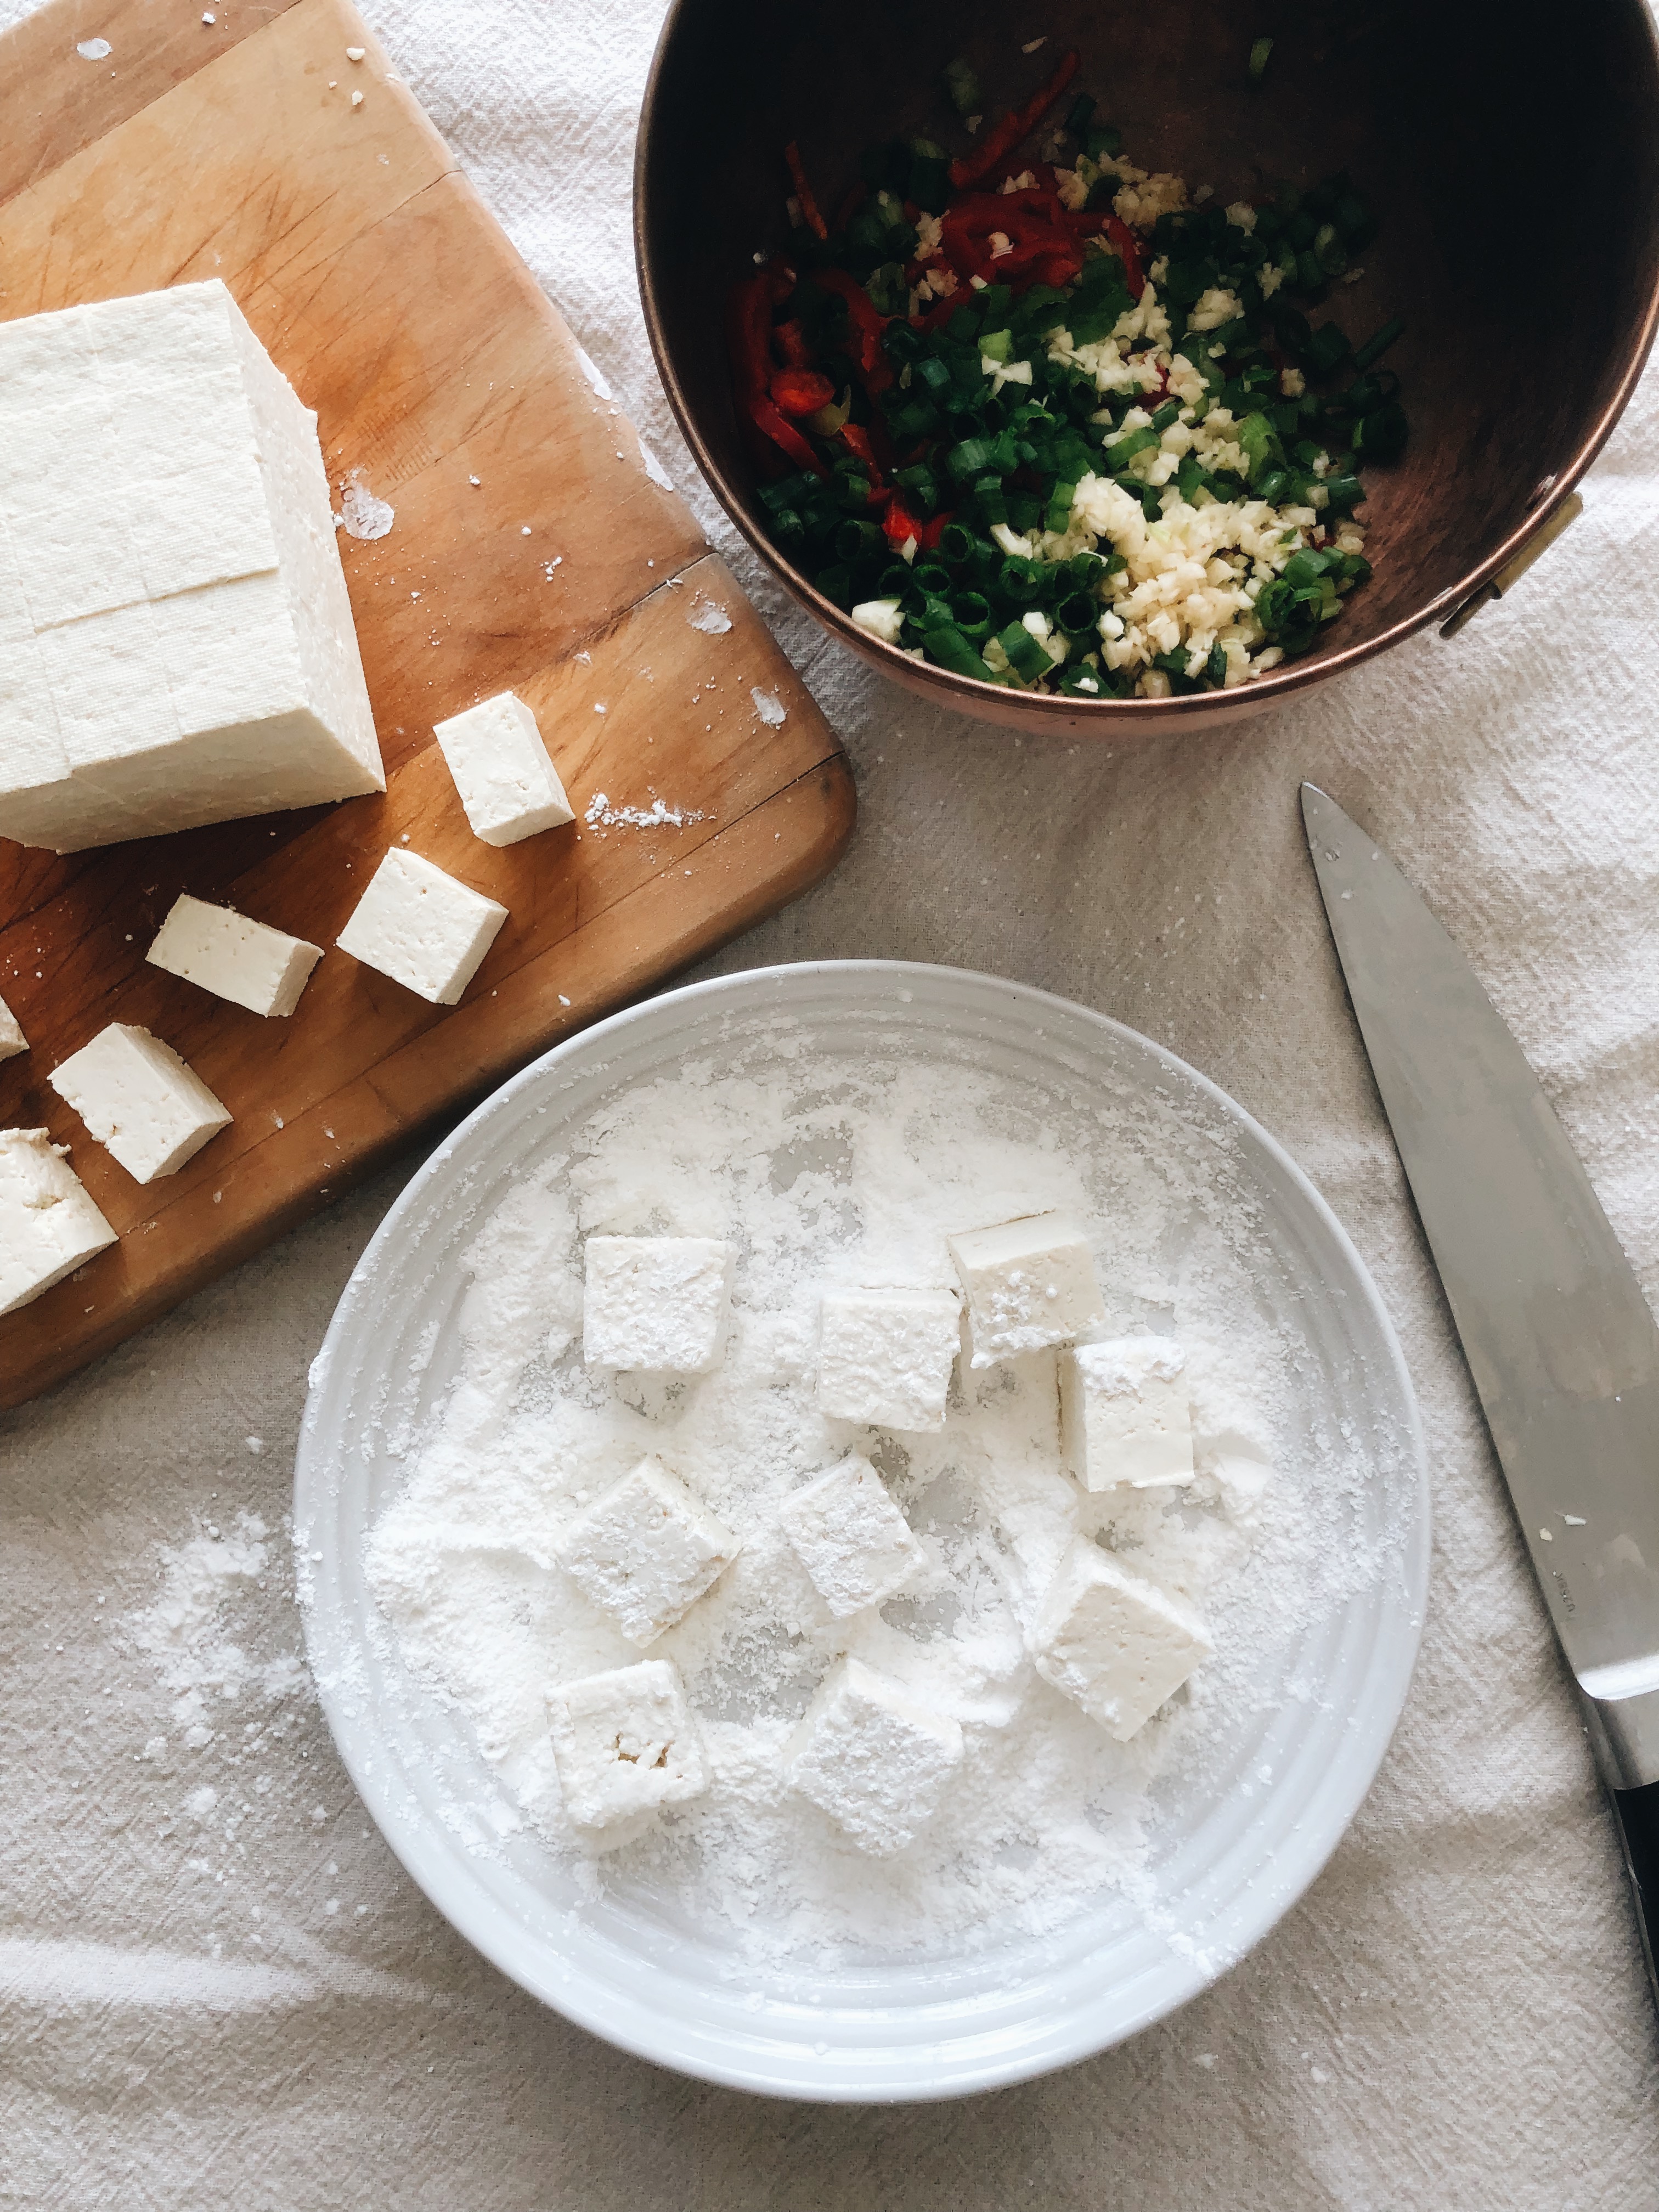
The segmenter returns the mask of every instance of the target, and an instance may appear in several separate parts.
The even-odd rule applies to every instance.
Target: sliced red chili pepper
[[[728,349],[740,395],[745,401],[756,393],[764,393],[771,375],[771,290],[763,274],[735,283],[728,295],[726,324]]]
[[[874,450],[870,433],[863,426],[849,422],[842,426],[839,434],[848,449],[865,463],[869,472],[872,487],[878,487],[883,481],[883,471]]]
[[[804,220],[815,236],[822,241],[828,238],[828,230],[806,176],[804,164],[796,142],[792,141],[785,147],[785,156],[795,188],[795,194]]]
[[[750,418],[763,434],[800,467],[824,478],[829,472],[801,433],[782,416],[769,397],[760,394],[750,397],[749,406]]]
[[[829,377],[810,368],[784,368],[773,374],[769,389],[773,401],[783,416],[799,417],[811,415],[834,403],[835,389]]]
[[[802,325],[798,319],[792,319],[774,325],[771,337],[787,368],[809,369],[813,366],[813,356]]]
[[[882,526],[890,543],[896,551],[913,538],[921,548],[927,526],[912,514],[896,493],[887,504]]]
[[[931,307],[921,314],[909,319],[914,328],[924,334],[929,333],[942,326],[964,301],[963,294],[959,290],[940,299]]]
[[[1103,227],[1103,234],[1117,250],[1123,262],[1127,281],[1133,297],[1138,301],[1145,290],[1146,280],[1140,258],[1139,244],[1132,232],[1115,214],[1105,216]]]
[[[934,516],[925,525],[918,541],[920,551],[930,551],[936,549],[945,528],[954,519],[954,510],[945,510]]]
[[[941,248],[957,276],[1021,286],[1037,281],[1058,287],[1074,280],[1082,268],[1082,252],[1065,220],[1065,211],[1054,192],[1033,186],[1012,193],[975,193],[957,200],[941,220]],[[991,241],[999,234],[1009,243],[1007,252],[994,252]]]
[[[845,270],[824,266],[811,272],[812,283],[845,299],[853,326],[851,356],[868,391],[872,396],[890,386],[895,378],[881,343],[881,334],[890,319],[879,313],[861,285]]]
[[[1078,51],[1068,49],[1047,83],[1022,107],[1007,112],[969,158],[952,161],[950,175],[958,191],[978,184],[1034,130],[1044,113],[1069,83],[1080,63]]]

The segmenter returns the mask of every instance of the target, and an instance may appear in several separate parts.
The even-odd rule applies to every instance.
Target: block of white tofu
[[[650,1457],[615,1482],[562,1531],[553,1546],[554,1555],[587,1598],[611,1615],[623,1636],[636,1645],[646,1646],[680,1620],[715,1581],[739,1550],[738,1540],[657,1460]]]
[[[960,1308],[949,1290],[836,1291],[822,1298],[817,1395],[820,1410],[836,1418],[899,1431],[934,1432],[945,1426],[949,1384],[961,1340]]]
[[[902,1512],[870,1461],[854,1453],[787,1497],[779,1510],[779,1521],[787,1539],[832,1614],[842,1619],[883,1601],[902,1588],[922,1558],[921,1547]]]
[[[1113,1556],[1086,1539],[1077,1539],[1070,1547],[1038,1609],[1029,1642],[1037,1672],[1101,1724],[1117,1741],[1127,1741],[1214,1650],[1206,1629],[1195,1612],[1152,1583],[1127,1571]]]
[[[947,1239],[968,1305],[971,1366],[979,1370],[1013,1356],[1065,1343],[1091,1334],[1103,1324],[1105,1316],[1091,1253],[1083,1231],[1062,1214],[1049,1212],[951,1237]]]
[[[552,1745],[564,1806],[573,1821],[584,1829],[603,1831],[700,1795],[707,1784],[702,1748],[676,1667],[658,1659],[586,1676],[555,1686],[546,1694]]]
[[[474,834],[492,846],[503,847],[575,818],[532,711],[511,692],[500,694],[435,725],[435,733]]]
[[[959,1723],[914,1703],[902,1686],[854,1658],[847,1657],[826,1676],[785,1748],[787,1769],[792,1786],[830,1816],[857,1846],[872,1856],[885,1856],[904,1849],[935,1814],[951,1775],[963,1761],[964,1745]]]
[[[340,949],[434,1003],[447,1006],[458,1003],[507,917],[508,908],[465,884],[405,848],[390,848],[336,942]]]
[[[585,1245],[584,1354],[587,1364],[629,1371],[701,1374],[717,1367],[723,1354],[734,1251],[724,1240],[694,1237],[630,1237],[590,1235]]]
[[[0,999],[0,1060],[24,1053],[29,1048],[27,1039],[20,1024],[3,999]]]
[[[0,323],[0,836],[64,851],[384,789],[384,775],[340,558],[315,420],[264,352],[224,284],[214,279]]]
[[[238,914],[183,894],[175,901],[146,957],[149,963],[264,1017],[286,1017],[293,1013],[313,966],[322,957],[321,948]]]
[[[46,1128],[0,1130],[0,1316],[22,1307],[117,1240],[117,1235],[67,1162],[67,1148],[53,1144]]]
[[[1125,1485],[1138,1488],[1190,1482],[1194,1473],[1193,1442],[1184,1349],[1173,1340],[1146,1336],[1078,1346],[1063,1352],[1059,1363],[1062,1462],[1078,1481],[1092,1492]]]
[[[176,1051],[142,1027],[112,1023],[50,1073],[52,1089],[79,1115],[88,1129],[138,1182],[144,1183],[177,1172],[234,1117]]]

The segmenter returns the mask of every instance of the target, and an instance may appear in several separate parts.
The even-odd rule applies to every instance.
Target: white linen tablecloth
[[[1081,2212],[1081,2208],[1231,2212],[1651,2212],[1659,2203],[1658,2046],[1609,1820],[1348,1012],[1298,825],[1297,781],[1312,775],[1375,829],[1449,926],[1538,1068],[1644,1282],[1659,1299],[1659,379],[1651,376],[1586,487],[1588,515],[1523,587],[1449,644],[1426,635],[1338,685],[1234,732],[1112,745],[1028,743],[924,708],[867,672],[784,605],[718,519],[672,429],[642,335],[629,239],[632,133],[661,0],[382,0],[372,11],[402,71],[798,659],[856,763],[862,819],[840,872],[714,964],[878,954],[944,960],[1022,978],[1116,1015],[1192,1061],[1257,1115],[1309,1170],[1358,1242],[1401,1330],[1431,1438],[1437,1522],[1431,1613],[1416,1684],[1382,1774],[1328,1869],[1272,1936],[1218,1986],[1129,2045],[1058,2076],[955,2106],[850,2111],[773,2104],[689,2083],[590,2039],[485,1966],[412,1888],[354,1800],[302,1674],[284,1522],[307,1367],[354,1261],[403,1179],[394,1171],[43,1401],[0,1418],[0,2201],[33,2207],[395,2208],[395,2212]]]

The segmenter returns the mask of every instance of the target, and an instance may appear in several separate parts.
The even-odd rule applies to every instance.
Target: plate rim
[[[292,1536],[307,1662],[335,1749],[380,1834],[432,1907],[498,1971],[576,2026],[648,2063],[722,2087],[796,2101],[841,2104],[942,2101],[1011,2086],[1080,2063],[1140,2033],[1231,1972],[1280,1922],[1327,1866],[1376,1780],[1391,1744],[1414,1677],[1425,1623],[1432,1534],[1432,1498],[1421,1411],[1397,1330],[1366,1264],[1339,1217],[1288,1150],[1219,1085],[1152,1038],[1100,1011],[1029,983],[942,963],[884,958],[829,958],[748,968],[681,985],[638,1001],[562,1040],[508,1078],[437,1142],[393,1202],[352,1268],[310,1367],[295,1466]],[[426,1876],[429,1821],[408,1821],[377,1765],[352,1741],[358,1723],[341,1711],[319,1647],[320,1631],[305,1552],[316,1509],[325,1501],[326,1452],[319,1434],[321,1400],[334,1365],[372,1291],[381,1252],[422,1209],[429,1187],[490,1118],[558,1067],[667,1008],[690,1007],[734,992],[819,976],[851,975],[896,992],[916,977],[1000,992],[1029,1007],[1083,1021],[1149,1054],[1168,1073],[1192,1086],[1266,1152],[1336,1245],[1367,1308],[1400,1397],[1401,1459],[1412,1468],[1411,1511],[1399,1555],[1396,1595],[1388,1596],[1398,1675],[1391,1694],[1367,1719],[1375,1749],[1328,1808],[1317,1844],[1295,1847],[1289,1875],[1276,1858],[1270,1898],[1218,1972],[1188,1961],[1158,1998],[1104,2039],[1083,2028],[1064,2040],[952,2069],[948,2078],[864,2084],[832,2079],[787,2080],[737,2056],[724,2060],[708,2049],[717,2031],[696,2027],[696,2051],[644,2030],[632,2030],[573,1991],[550,1989],[497,1936],[495,1904],[468,1895],[441,1902]]]

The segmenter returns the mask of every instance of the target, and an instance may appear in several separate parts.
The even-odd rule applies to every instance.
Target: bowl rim
[[[1392,1741],[1414,1675],[1426,1617],[1433,1507],[1421,1413],[1398,1334],[1364,1261],[1334,1212],[1284,1146],[1221,1087],[1155,1041],[1091,1007],[1014,980],[934,963],[870,958],[780,963],[708,979],[644,1000],[560,1042],[497,1088],[434,1147],[394,1202],[353,1268],[311,1367],[294,1473],[293,1535],[307,1658],[332,1740],[361,1800],[408,1874],[450,1924],[507,1978],[589,2033],[650,2063],[725,2087],[799,2101],[852,2105],[947,2100],[1040,2077],[1098,2055],[1171,2014],[1220,1978],[1267,1936],[1324,1869],[1374,1783]],[[900,2081],[803,2077],[781,2057],[771,2073],[754,2052],[731,2050],[714,2030],[662,2014],[637,2027],[617,2017],[627,1999],[550,1983],[513,1944],[493,1897],[455,1891],[428,1820],[410,1819],[377,1739],[367,1741],[352,1707],[355,1692],[338,1694],[306,1559],[327,1501],[330,1444],[323,1431],[323,1402],[335,1367],[378,1296],[380,1260],[424,1206],[432,1187],[494,1115],[580,1053],[600,1051],[664,1006],[687,1007],[828,975],[860,976],[896,995],[919,978],[1005,994],[1041,1019],[1047,1012],[1105,1031],[1135,1048],[1211,1103],[1281,1172],[1351,1272],[1350,1289],[1366,1312],[1401,1408],[1401,1483],[1411,1502],[1387,1620],[1394,1678],[1387,1697],[1369,1701],[1343,1748],[1344,1788],[1327,1781],[1317,1820],[1304,1816],[1273,1856],[1271,1884],[1255,1884],[1245,1929],[1221,1968],[1185,1958],[1162,1990],[1108,2036],[1075,2019],[1069,2034],[1015,2051],[956,2058],[945,2078],[921,2073]]]
[[[1515,559],[1575,489],[1608,440],[1636,389],[1659,333],[1659,265],[1651,272],[1646,307],[1617,384],[1565,466],[1537,487],[1524,517],[1486,557],[1429,601],[1372,638],[1281,665],[1235,690],[1160,699],[1089,700],[1071,695],[1017,693],[1019,727],[1070,737],[1090,728],[1133,735],[1135,724],[1157,720],[1212,724],[1222,717],[1242,718],[1362,664],[1455,613]],[[866,633],[797,569],[752,520],[697,427],[667,348],[659,295],[647,246],[651,197],[649,167],[654,114],[670,48],[686,12],[706,0],[670,0],[653,55],[641,105],[635,151],[632,226],[636,274],[647,338],[675,421],[705,481],[748,544],[797,602],[841,641],[894,679],[985,720],[994,702],[1003,712],[989,719],[1011,722],[1008,690],[927,662],[918,665],[896,646]],[[1646,33],[1650,67],[1659,78],[1659,21],[1644,0],[1628,0]]]

